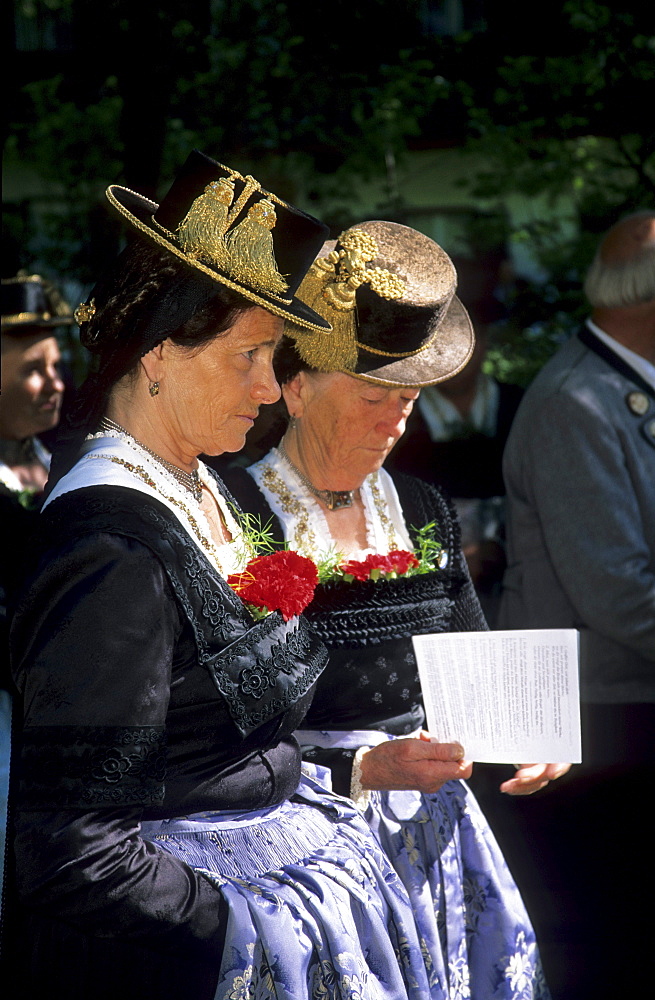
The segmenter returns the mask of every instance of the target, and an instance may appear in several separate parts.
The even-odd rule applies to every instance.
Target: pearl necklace
[[[202,500],[202,483],[197,469],[187,472],[166,460],[157,454],[141,441],[133,438],[139,446],[167,470],[187,491],[191,493],[195,501],[200,504]],[[108,430],[117,432],[131,437],[123,427],[108,417],[102,417],[98,426],[99,430]]]
[[[290,467],[307,489],[327,506],[329,510],[336,510],[351,507],[354,499],[354,493],[359,491],[344,491],[322,490],[315,487],[311,482],[291,461],[284,447],[283,441],[280,441],[277,448]]]

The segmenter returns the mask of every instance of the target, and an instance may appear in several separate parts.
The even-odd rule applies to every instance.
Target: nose
[[[276,380],[273,370],[272,365],[268,365],[265,373],[260,372],[258,378],[253,384],[251,391],[252,398],[260,405],[273,403],[280,399],[281,395],[280,387]]]
[[[400,403],[391,407],[389,411],[377,425],[378,430],[397,441],[402,435],[405,429],[408,413],[405,407]]]
[[[46,376],[45,380],[46,386],[46,391],[51,393],[55,392],[59,393],[63,393],[65,389],[65,386],[58,369],[54,366],[49,366],[46,371]]]

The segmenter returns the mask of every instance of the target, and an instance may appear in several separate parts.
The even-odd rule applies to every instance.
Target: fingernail
[[[450,745],[451,752],[454,759],[459,760],[463,759],[465,751],[462,745],[458,743],[454,743]]]

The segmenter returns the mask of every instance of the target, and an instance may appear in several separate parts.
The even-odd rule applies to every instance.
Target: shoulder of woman
[[[398,472],[394,470],[390,473],[397,491],[405,519],[408,524],[414,524],[418,527],[433,520],[439,525],[450,528],[456,518],[452,502],[440,488],[413,476]]]
[[[112,571],[142,582],[164,578],[163,560],[157,556],[158,527],[156,522],[148,523],[147,516],[131,498],[96,496],[100,491],[90,489],[66,494],[50,505],[39,517],[29,553],[29,572],[51,580],[52,587],[58,578],[74,577],[79,579]]]
[[[79,537],[101,531],[111,534],[140,537],[147,542],[156,540],[158,531],[166,525],[176,526],[177,520],[165,505],[138,490],[129,489],[122,486],[103,485],[83,487],[63,494],[46,506],[40,515],[40,534],[43,540]]]
[[[116,554],[121,552],[126,559],[129,553],[136,552],[151,566],[156,562],[166,569],[168,576],[181,577],[190,547],[183,527],[167,506],[139,491],[119,486],[91,486],[63,494],[47,506],[38,518],[39,525],[31,546],[31,566],[56,558],[55,554],[108,549]]]

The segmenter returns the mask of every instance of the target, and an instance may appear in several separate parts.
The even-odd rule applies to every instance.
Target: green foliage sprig
[[[244,512],[233,507],[235,517],[241,528],[241,537],[235,540],[238,547],[239,556],[246,562],[258,557],[269,554],[280,549],[286,549],[287,545],[279,545],[274,538],[272,528],[272,517],[263,525],[260,516],[248,512]]]
[[[442,568],[442,561],[443,546],[436,538],[437,525],[434,520],[420,528],[412,527],[412,531],[416,534],[417,542],[414,549],[414,553],[419,562],[419,566],[409,569],[406,575],[420,575],[435,571]]]

